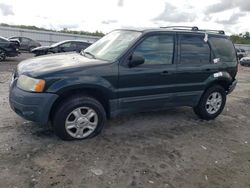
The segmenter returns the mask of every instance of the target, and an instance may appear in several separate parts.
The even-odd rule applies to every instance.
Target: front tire
[[[85,96],[74,96],[61,103],[56,110],[53,122],[54,129],[57,136],[64,140],[80,140],[93,137],[99,134],[104,126],[106,119],[106,113],[101,103],[95,99],[91,97]]]
[[[226,93],[224,88],[218,85],[216,85],[207,89],[200,99],[199,104],[195,107],[193,109],[196,114],[197,115],[202,119],[206,120],[210,120],[214,119],[223,111],[226,101]]]

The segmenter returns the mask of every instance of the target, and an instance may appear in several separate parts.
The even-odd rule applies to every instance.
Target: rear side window
[[[90,45],[87,43],[78,42],[77,45],[78,48],[80,49],[84,49],[88,47]]]
[[[186,35],[182,34],[184,35],[180,35],[180,63],[185,64],[203,64],[210,63],[211,61],[211,51],[209,46],[204,40],[204,36],[198,35]]]
[[[31,39],[27,38],[21,38],[22,43],[23,42],[27,42],[27,43],[31,41]]]
[[[209,41],[212,47],[215,57],[216,58],[220,58],[220,61],[223,62],[230,62],[237,61],[236,56],[235,49],[232,42],[228,39],[227,38],[209,37]]]

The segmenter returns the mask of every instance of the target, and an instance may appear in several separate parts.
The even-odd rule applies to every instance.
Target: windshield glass
[[[109,61],[113,61],[121,55],[132,43],[135,40],[141,35],[141,32],[133,31],[120,30],[116,30],[108,34],[102,38],[86,49],[84,50],[85,54],[91,54],[91,56],[95,58]]]

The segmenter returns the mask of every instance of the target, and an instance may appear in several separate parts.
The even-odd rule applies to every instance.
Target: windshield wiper
[[[85,56],[85,54],[86,54],[90,56],[94,59],[97,59],[94,57],[96,56],[91,53],[92,52],[85,51],[83,51],[83,55]]]

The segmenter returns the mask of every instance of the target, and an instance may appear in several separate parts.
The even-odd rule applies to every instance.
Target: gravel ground
[[[79,187],[101,188],[112,187],[139,187],[143,188],[152,187],[162,188],[183,187],[193,188],[198,187],[230,187],[241,188],[250,187],[250,119],[249,115],[250,107],[250,68],[241,66],[238,75],[239,83],[236,89],[229,97],[223,113],[215,120],[207,122],[199,120],[194,114],[190,108],[179,108],[157,112],[142,113],[116,118],[109,121],[102,134],[95,138],[83,141],[66,142],[58,139],[49,127],[41,127],[19,117],[9,108],[8,99],[8,86],[10,79],[11,71],[20,60],[31,56],[29,53],[16,58],[12,58],[5,62],[0,64],[0,181],[0,187]]]

